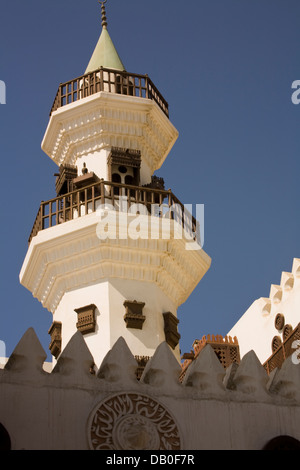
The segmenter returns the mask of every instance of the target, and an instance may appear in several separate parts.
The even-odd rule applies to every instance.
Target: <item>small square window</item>
[[[143,325],[144,322],[146,318],[143,314],[143,309],[145,305],[145,303],[134,301],[125,301],[124,304],[125,308],[125,312],[124,319],[127,328],[140,329],[142,329]]]
[[[61,351],[61,347],[62,337],[61,335],[62,325],[60,322],[53,322],[48,332],[51,338],[51,343],[50,341],[49,349],[52,355],[57,359]]]
[[[82,334],[86,334],[95,332],[96,326],[96,321],[95,312],[96,306],[93,304],[74,310],[77,314],[77,321],[76,326],[79,331],[81,331]]]
[[[172,348],[173,350],[178,344],[181,336],[178,332],[178,326],[179,320],[170,312],[165,312],[167,313],[163,313],[164,321],[164,329],[166,341]]]

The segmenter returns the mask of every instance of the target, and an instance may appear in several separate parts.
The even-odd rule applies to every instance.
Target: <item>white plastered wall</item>
[[[173,303],[161,290],[156,284],[120,279],[109,280],[68,292],[62,298],[53,316],[53,320],[62,323],[62,351],[76,331],[77,316],[76,309],[92,304],[96,305],[96,332],[83,335],[94,358],[97,368],[119,337],[124,337],[133,355],[142,356],[152,356],[159,344],[165,340],[163,312],[172,312],[176,317],[176,308]],[[123,304],[125,300],[142,302],[146,303],[142,313],[146,318],[141,330],[137,329],[127,328],[124,320],[125,308]],[[179,345],[174,350],[175,357],[180,360]]]
[[[270,294],[268,298],[263,297],[256,300],[253,303],[240,319],[229,332],[228,335],[237,337],[239,344],[241,357],[251,350],[254,350],[260,361],[263,363],[272,355],[271,345],[273,337],[278,336],[283,340],[282,331],[275,328],[275,320],[277,313],[284,314],[285,325],[291,325],[293,329],[297,326],[300,321],[300,259],[294,259],[293,263],[292,272],[282,272],[280,285],[271,285]]]
[[[85,164],[89,172],[94,172],[98,177],[103,179],[108,182],[109,178],[109,174],[107,160],[111,150],[110,148],[106,148],[99,151],[91,152],[78,158],[77,159],[75,165],[78,170],[78,176],[82,175],[82,170]],[[141,163],[140,178],[140,184],[142,185],[150,183],[152,174],[150,169],[146,162],[142,159]]]
[[[79,157],[76,161],[75,166],[77,166],[78,172],[78,176],[82,176],[82,171],[85,162],[87,168],[89,172],[94,172],[99,178],[103,178],[104,180],[108,180],[108,169],[107,160],[110,150],[108,149],[102,149],[101,151],[97,151],[89,153],[86,155]]]

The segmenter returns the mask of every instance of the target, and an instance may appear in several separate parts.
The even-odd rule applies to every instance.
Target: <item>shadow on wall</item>
[[[284,436],[286,435],[282,436],[278,436],[269,441],[263,449],[264,450],[281,450],[279,451],[286,450],[300,450],[300,442],[296,439],[290,436]]]
[[[0,451],[7,450],[11,450],[11,442],[10,437],[7,431],[4,426],[0,423]]]

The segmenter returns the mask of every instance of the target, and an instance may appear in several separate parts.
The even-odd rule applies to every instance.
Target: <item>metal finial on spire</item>
[[[107,28],[107,21],[106,14],[105,5],[107,1],[108,0],[98,0],[98,2],[101,6],[102,16],[102,26],[103,28]]]

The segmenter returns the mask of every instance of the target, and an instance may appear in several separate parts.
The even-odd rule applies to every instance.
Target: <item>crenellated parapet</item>
[[[29,329],[23,336],[0,373],[0,421],[9,434],[13,449],[129,449],[129,429],[135,429],[130,438],[130,449],[168,450],[209,449],[261,449],[271,440],[281,434],[300,440],[299,420],[300,416],[300,365],[296,365],[289,359],[269,376],[253,351],[246,354],[238,364],[234,361],[227,369],[223,366],[206,338],[195,345],[196,355],[181,381],[182,369],[167,343],[161,343],[153,355],[144,362],[142,375],[137,377],[138,363],[123,338],[119,338],[97,369],[95,365],[96,359],[92,356],[80,331],[75,334],[60,355],[54,368],[49,372],[45,362],[46,355],[33,329]],[[224,344],[236,345],[235,340],[222,338]]]
[[[299,320],[300,288],[300,258],[295,258],[290,272],[285,271],[281,273],[280,283],[271,285],[268,297],[261,297],[254,302],[229,332],[228,334],[238,338],[240,348],[241,356],[247,353],[250,349],[254,350],[262,363],[268,360],[293,331],[297,340],[297,335],[296,330],[298,326]],[[278,367],[282,361],[277,361],[275,367]]]

